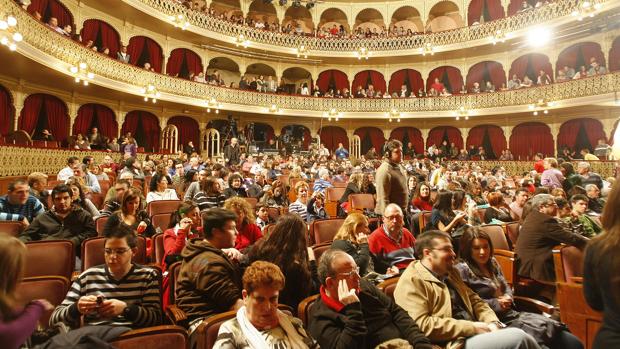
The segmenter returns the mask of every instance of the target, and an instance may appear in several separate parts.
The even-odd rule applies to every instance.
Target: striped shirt
[[[288,212],[298,214],[305,222],[306,220],[308,215],[307,210],[307,206],[298,200],[289,205]]]
[[[216,196],[207,196],[202,190],[194,196],[192,201],[199,207],[200,211],[204,211],[204,210],[216,207],[222,207],[226,198],[222,193]]]
[[[25,217],[31,223],[37,215],[45,212],[45,209],[43,205],[37,198],[30,194],[24,205],[12,205],[9,201],[7,195],[0,197],[0,221],[22,221]]]
[[[156,270],[138,265],[134,263],[129,272],[120,280],[115,280],[108,270],[106,264],[90,268],[82,273],[73,283],[63,302],[54,310],[50,319],[50,326],[60,322],[77,327],[79,324],[81,315],[76,304],[80,298],[86,296],[103,296],[105,300],[114,299],[125,302],[128,310],[113,318],[100,318],[97,313],[88,314],[84,318],[84,325],[103,325],[126,326],[138,328],[160,325],[162,321],[162,313],[160,299],[159,277]]]

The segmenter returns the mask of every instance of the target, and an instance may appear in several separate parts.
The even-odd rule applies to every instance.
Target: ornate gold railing
[[[488,160],[484,161],[449,161],[449,163],[458,164],[468,163],[471,166],[476,165],[480,165],[483,169],[490,170],[496,167],[504,167],[508,175],[522,175],[522,174],[533,170],[534,161],[509,161]],[[589,161],[592,171],[598,173],[604,178],[613,177],[617,162],[611,161]],[[577,169],[578,161],[572,161],[573,167]]]
[[[284,48],[295,49],[303,45],[309,50],[319,54],[329,54],[329,52],[340,55],[344,52],[355,52],[361,47],[382,55],[391,54],[398,55],[399,51],[420,49],[429,42],[433,47],[458,44],[479,40],[489,40],[499,32],[505,34],[514,32],[538,24],[568,16],[585,2],[590,0],[558,0],[541,7],[475,26],[469,26],[447,31],[398,37],[376,38],[323,38],[303,36],[265,31],[229,22],[195,10],[190,10],[178,3],[170,0],[123,0],[128,4],[145,10],[145,6],[166,16],[183,14],[189,23],[199,28],[209,32],[227,36],[233,39],[240,35],[252,42],[274,46],[275,51]],[[601,0],[596,2],[607,5],[615,2],[607,0]]]
[[[318,117],[324,112],[335,108],[338,112],[381,113],[394,109],[402,113],[419,112],[454,111],[462,107],[470,109],[481,109],[534,104],[540,100],[555,101],[612,93],[620,90],[620,72],[525,89],[479,94],[456,95],[447,97],[395,99],[342,99],[320,98],[262,93],[244,90],[224,88],[185,80],[147,71],[131,65],[123,63],[88,49],[81,45],[54,32],[22,10],[11,0],[0,0],[0,8],[14,8],[14,13],[18,20],[18,27],[24,38],[22,45],[31,45],[35,52],[29,51],[29,56],[43,64],[58,68],[58,64],[48,62],[49,58],[40,52],[72,65],[82,62],[87,63],[90,71],[97,75],[94,82],[110,88],[140,95],[139,89],[147,84],[153,84],[162,95],[160,99],[189,104],[200,105],[206,99],[214,98],[227,109],[236,110],[247,110],[247,106],[260,107],[268,108],[271,104],[285,110],[286,114],[294,115],[295,111],[312,112]]]

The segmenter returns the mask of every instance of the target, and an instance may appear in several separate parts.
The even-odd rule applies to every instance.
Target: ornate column
[[[423,145],[424,149],[422,149],[426,152],[427,147],[427,143],[430,131],[430,129],[428,128],[421,128],[420,131],[422,135],[424,145],[423,143]]]
[[[560,124],[558,123],[552,123],[548,124],[550,128],[552,137],[553,139],[553,154],[546,154],[554,157],[556,153],[557,155],[557,141],[559,133]]]
[[[21,91],[15,91],[13,92],[14,99],[15,114],[14,118],[12,128],[13,131],[17,131],[18,127],[18,121],[22,110],[24,106],[24,102],[27,96],[26,94]],[[20,89],[21,90],[21,84],[19,87]]]
[[[502,128],[504,135],[504,137],[506,141],[506,145],[507,149],[510,149],[510,137],[514,128],[514,126],[503,126],[500,128]]]

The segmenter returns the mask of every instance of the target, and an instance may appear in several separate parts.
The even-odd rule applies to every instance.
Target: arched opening
[[[383,131],[376,127],[362,127],[355,130],[354,135],[360,136],[361,142],[361,154],[364,155],[369,151],[371,147],[375,147],[376,152],[380,154],[385,142],[385,137]]]
[[[161,73],[162,69],[163,51],[160,45],[153,39],[143,36],[134,36],[129,41],[127,51],[130,56],[130,64],[143,68],[147,62],[155,72]]]
[[[293,33],[297,33],[300,31],[305,34],[311,34],[314,30],[314,25],[312,17],[310,11],[304,6],[290,6],[286,11],[282,23],[282,27],[284,32]]]
[[[515,74],[517,78],[521,80],[527,75],[529,79],[536,83],[538,74],[542,70],[551,77],[553,77],[552,67],[550,62],[548,56],[538,53],[531,53],[522,56],[513,61],[508,75],[512,78]]]
[[[378,10],[371,8],[366,8],[358,13],[355,20],[354,30],[358,36],[363,36],[367,37],[378,36],[382,33],[387,31],[385,27],[385,23],[384,19],[382,15]]]
[[[468,7],[468,11],[467,15],[468,19],[468,25],[472,25],[485,23],[494,20],[500,19],[505,17],[504,9],[500,0],[471,0]]]
[[[499,90],[502,86],[506,87],[506,74],[501,63],[493,61],[483,61],[474,65],[469,69],[466,80],[466,86],[468,91],[471,91],[474,83],[477,82],[480,84],[480,88],[484,90],[485,82],[490,81],[495,86],[495,90]]]
[[[238,64],[231,59],[226,57],[218,57],[210,59],[206,72],[206,80],[209,81],[213,75],[219,75],[220,79],[226,83],[227,81],[227,86],[231,86],[233,83],[236,87],[241,78]]]
[[[434,69],[430,72],[427,81],[427,93],[436,82],[442,83],[447,92],[454,94],[462,90],[463,84],[463,78],[459,69],[455,67],[451,66],[442,66]]]
[[[313,82],[310,71],[300,67],[292,67],[283,71],[281,80],[279,85],[283,92],[290,94],[295,94],[300,92],[301,87],[305,84],[309,87],[313,86]]]
[[[459,8],[454,2],[448,1],[442,1],[435,4],[430,10],[425,29],[426,32],[436,32],[454,29],[465,26],[464,21],[459,12]]]
[[[212,0],[210,7],[210,11],[211,15],[217,18],[230,21],[236,23],[243,23],[244,18],[240,6],[240,2],[237,0]],[[207,12],[206,10],[202,12]]]
[[[305,126],[301,125],[287,125],[282,128],[281,133],[281,142],[280,144],[281,148],[284,144],[288,151],[307,150],[309,146],[312,141],[312,137],[310,129]]]
[[[550,129],[546,124],[538,122],[526,122],[515,126],[510,137],[509,143],[511,152],[517,160],[525,160],[532,159],[536,153],[541,153],[545,156],[554,156],[554,151],[553,138]]]
[[[424,89],[424,82],[422,78],[421,73],[416,70],[412,69],[402,69],[392,73],[389,84],[389,93],[391,94],[396,93],[398,97],[405,97],[411,96],[412,93],[419,97],[419,91]],[[407,91],[404,96],[403,96],[402,87],[405,86]]]
[[[612,47],[609,52],[609,67],[611,71],[616,71],[620,70],[620,35],[619,37],[615,38],[613,42]]]
[[[72,25],[72,31],[75,27],[73,15],[69,9],[61,2],[57,0],[32,0],[27,10],[29,13],[33,14],[37,13],[41,15],[41,22],[48,23],[50,18],[53,17],[57,19],[59,27],[63,28],[67,25]]]
[[[507,149],[507,142],[503,131],[501,127],[494,125],[479,125],[470,129],[466,143],[468,149],[472,144],[475,148],[482,147],[484,149],[488,159],[495,159],[499,158],[502,152]]]
[[[416,128],[412,127],[398,127],[391,131],[390,139],[400,140],[403,144],[403,151],[405,155],[410,154],[410,150],[413,149],[416,154],[424,154],[424,142],[422,134],[420,130]]]
[[[198,122],[194,119],[188,116],[178,115],[179,116],[174,116],[168,120],[167,125],[173,125],[177,127],[178,133],[178,143],[181,150],[185,146],[191,141],[199,153],[200,149],[200,128]]]
[[[519,12],[527,11],[528,10],[533,9],[536,5],[536,4],[541,2],[537,0],[510,0],[510,2],[508,8],[508,16],[511,16]],[[525,5],[523,4],[526,3]]]
[[[105,105],[90,103],[81,106],[78,110],[78,114],[73,125],[73,135],[81,134],[85,136],[91,133],[93,128],[97,128],[99,134],[110,140],[117,137],[118,131],[118,125],[114,111]]]
[[[135,138],[139,148],[143,148],[146,152],[155,152],[159,151],[161,130],[158,118],[150,112],[138,110],[134,110],[127,113],[121,129],[121,134],[126,135],[129,131],[134,138]]]
[[[120,48],[120,35],[113,26],[103,20],[95,19],[89,19],[84,21],[80,36],[83,44],[85,44],[92,41],[93,45],[98,48],[98,51],[103,52],[107,47],[109,50],[109,56],[115,59],[117,58],[117,54]]]
[[[562,51],[559,55],[556,64],[556,74],[567,66],[569,71],[572,68],[576,73],[580,70],[582,66],[585,67],[586,71],[590,69],[591,63],[595,61],[600,66],[606,66],[605,58],[601,48],[600,44],[593,42],[582,42],[570,46]]]
[[[193,51],[185,48],[177,48],[172,51],[168,60],[166,67],[166,75],[175,76],[185,79],[190,79],[204,71],[201,59],[199,55]]]
[[[346,131],[344,128],[337,126],[325,126],[319,129],[318,133],[320,137],[320,142],[328,149],[332,152],[338,148],[339,143],[342,143],[345,148],[349,148],[349,139]]]
[[[68,109],[65,103],[57,97],[47,94],[31,94],[24,101],[24,106],[21,111],[18,123],[18,129],[27,132],[34,141],[41,138],[43,130],[49,130],[56,141],[63,142],[67,140],[69,129],[69,120]]]
[[[427,150],[431,145],[435,145],[441,147],[445,141],[447,145],[453,144],[459,149],[463,149],[463,138],[461,133],[459,129],[455,127],[451,126],[439,126],[430,130],[427,140],[426,145]]]
[[[386,82],[383,75],[379,72],[374,70],[364,70],[356,74],[353,80],[352,86],[357,90],[361,86],[364,90],[368,90],[370,85],[372,85],[375,92],[377,93],[381,92],[382,93],[386,91]]]
[[[0,135],[4,136],[13,130],[13,125],[15,117],[15,109],[12,96],[8,89],[1,85],[0,86]]]
[[[415,7],[411,6],[403,6],[398,9],[393,13],[390,24],[390,31],[392,35],[402,36],[405,35],[412,35],[416,33],[424,32],[424,26],[421,17],[420,13]]]
[[[230,123],[226,120],[222,119],[213,119],[215,120],[210,120],[207,124],[207,129],[214,129],[218,131],[222,137],[223,138],[226,134],[226,130],[229,124]]]
[[[265,149],[271,139],[275,140],[275,132],[272,126],[268,124],[264,123],[257,122],[246,125],[245,129],[246,139],[250,140],[259,149]]]
[[[583,149],[588,149],[592,154],[599,140],[602,139],[607,140],[602,123],[598,120],[590,118],[579,118],[566,121],[561,125],[557,139],[557,146],[558,152],[567,147],[578,153]]]
[[[275,80],[276,76],[275,69],[268,65],[263,63],[253,63],[248,66],[246,70],[245,76],[249,79],[247,80],[251,82],[253,78],[259,78],[262,76],[266,81],[270,77]]]
[[[338,36],[342,36],[350,33],[351,28],[349,28],[348,19],[347,15],[341,9],[335,8],[330,8],[325,10],[321,14],[319,24],[319,28],[328,31],[334,30],[334,28],[338,30]]]
[[[272,30],[272,31],[278,28],[278,20],[275,7],[273,3],[262,0],[254,0],[250,5],[249,10],[246,17],[246,21],[248,25],[259,29]]]
[[[342,92],[345,88],[348,90],[350,89],[349,85],[348,76],[343,72],[339,70],[331,69],[323,71],[319,75],[316,84],[319,90],[323,93],[327,92],[331,89],[335,91],[339,90]]]

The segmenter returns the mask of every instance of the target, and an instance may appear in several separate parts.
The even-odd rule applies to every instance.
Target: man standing
[[[390,344],[402,349],[404,343],[416,349],[431,348],[431,344],[407,313],[382,292],[369,282],[361,278],[359,274],[359,268],[352,257],[343,251],[339,250],[329,250],[322,255],[318,269],[319,279],[321,283],[320,296],[311,310],[308,328],[311,335],[318,341],[322,348],[354,348],[365,349]]]
[[[184,147],[184,153],[187,154],[188,157],[191,157],[194,152],[195,154],[196,150],[196,149],[192,141],[189,141]]]
[[[241,154],[240,149],[237,138],[231,138],[230,144],[225,147],[224,152],[224,156],[226,160],[227,165],[238,165],[240,161],[240,156]]]
[[[125,63],[129,63],[130,59],[130,55],[127,52],[127,47],[126,45],[122,45],[119,52],[117,54],[117,59],[122,62]]]
[[[91,133],[88,137],[88,140],[92,149],[95,150],[100,150],[105,149],[106,143],[105,145],[104,137],[99,133],[97,128],[95,127],[91,129]]]
[[[408,197],[407,184],[407,174],[405,169],[402,165],[403,154],[402,143],[397,140],[389,140],[386,145],[386,149],[383,162],[378,169],[376,175],[376,181],[377,201],[375,209],[375,213],[383,215],[385,208],[391,203],[398,205],[402,211],[406,210]]]
[[[336,154],[337,159],[341,160],[345,159],[349,157],[349,152],[344,147],[342,143],[340,143],[339,142],[338,147],[335,151],[335,156]]]
[[[21,222],[24,228],[28,227],[31,222],[39,215],[45,212],[43,204],[34,196],[30,194],[30,189],[28,183],[22,179],[9,183],[7,196],[0,197],[0,221],[16,221]]]
[[[415,239],[412,233],[404,227],[404,219],[403,212],[398,205],[393,204],[389,204],[384,211],[383,218],[383,224],[369,235],[368,240],[369,249],[375,258],[375,271],[382,273],[395,274],[404,269],[415,259],[414,252]]]
[[[408,312],[432,343],[451,348],[458,347],[486,349],[522,349],[539,348],[534,338],[517,328],[499,330],[503,325],[488,304],[464,284],[457,270],[453,267],[456,257],[449,235],[439,231],[428,231],[419,236],[417,242],[417,260],[409,265],[398,281],[394,294],[396,303]]]

